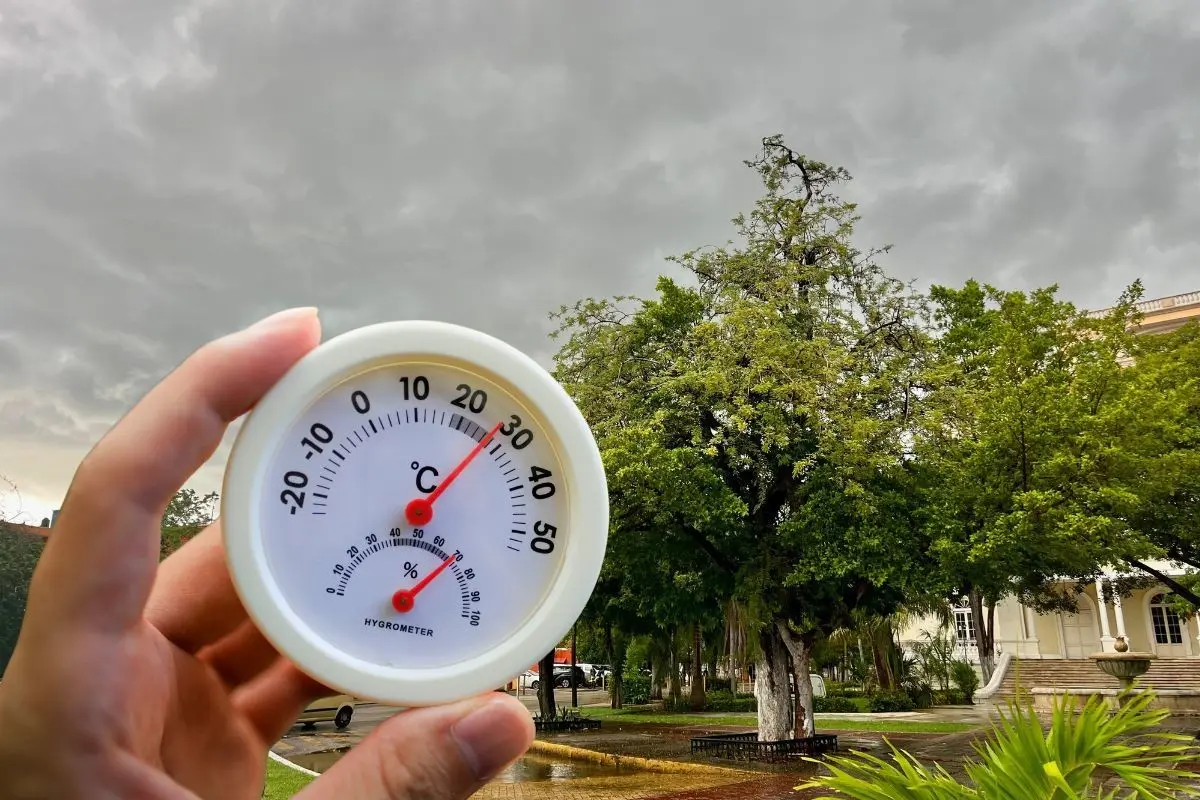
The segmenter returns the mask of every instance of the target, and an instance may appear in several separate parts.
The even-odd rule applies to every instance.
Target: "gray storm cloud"
[[[979,277],[1023,288],[1055,281],[1080,305],[1102,306],[1136,276],[1153,296],[1197,288],[1200,143],[1200,5],[1188,2],[861,2],[830,8],[783,2],[383,2],[27,2],[6,3],[0,25],[0,471],[39,497],[58,498],[83,452],[127,406],[199,343],[282,307],[314,303],[323,309],[327,334],[392,317],[433,317],[473,325],[547,359],[547,312],[584,294],[648,292],[666,254],[729,238],[728,218],[752,202],[759,188],[741,160],[754,156],[761,136],[781,131],[791,145],[855,174],[848,194],[861,204],[860,245],[894,244],[885,262],[895,275],[923,284]],[[204,478],[215,482],[222,453]]]

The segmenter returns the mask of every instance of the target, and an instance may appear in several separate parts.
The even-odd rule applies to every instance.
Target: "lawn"
[[[311,776],[305,774],[289,768],[273,760],[268,760],[267,765],[265,790],[263,796],[263,800],[289,800],[312,780]]]
[[[754,727],[758,724],[756,717],[750,714],[735,714],[719,716],[707,715],[703,713],[662,713],[589,707],[584,712],[585,716],[627,724],[692,725],[720,725]],[[827,718],[818,718],[818,730],[863,731],[886,733],[953,733],[971,730],[977,726],[965,723],[941,722],[926,722],[899,720],[870,720]]]

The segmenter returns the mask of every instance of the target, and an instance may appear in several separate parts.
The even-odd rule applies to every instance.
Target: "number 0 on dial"
[[[608,522],[607,488],[600,456],[589,427],[563,388],[534,361],[505,343],[473,330],[444,323],[414,320],[367,326],[331,339],[297,363],[246,418],[229,459],[222,496],[222,523],[230,572],[239,596],[264,635],[303,671],[339,692],[394,705],[431,705],[498,688],[549,652],[560,641],[582,610],[596,582],[606,547]]]

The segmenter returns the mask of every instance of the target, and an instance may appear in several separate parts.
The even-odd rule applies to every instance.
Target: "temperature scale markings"
[[[515,492],[521,489],[519,482],[509,486],[508,489],[511,492]],[[510,479],[515,481],[518,479]]]
[[[509,475],[514,472],[515,472],[515,468],[511,467],[510,468],[502,474],[507,475]]]
[[[495,454],[501,447],[501,443],[497,442],[489,451],[489,454]]]
[[[341,452],[334,448],[332,452],[339,459],[344,461],[346,457]]]
[[[373,433],[378,433],[378,429],[374,420],[368,420],[369,424]]]
[[[511,459],[508,459],[499,465],[501,469],[502,468],[505,467],[511,463]]]
[[[327,472],[331,478],[336,476],[336,471],[327,466],[322,468],[322,471]]]
[[[352,448],[356,449],[357,448],[357,444],[348,436],[347,438],[346,436],[346,441],[350,444]]]
[[[359,443],[362,443],[364,441],[357,431],[352,431],[353,435],[358,439]]]

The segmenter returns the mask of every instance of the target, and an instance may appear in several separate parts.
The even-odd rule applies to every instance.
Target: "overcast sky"
[[[35,521],[58,504],[80,457],[128,406],[199,344],[275,310],[304,303],[320,306],[327,335],[390,318],[431,317],[467,324],[503,337],[548,364],[547,312],[582,295],[649,292],[667,254],[729,238],[729,217],[753,203],[760,186],[741,160],[755,156],[762,135],[780,132],[795,149],[848,168],[856,179],[844,195],[861,203],[860,247],[893,243],[883,263],[897,276],[924,284],[977,277],[1018,289],[1058,282],[1069,299],[1091,308],[1105,305],[1136,276],[1151,298],[1200,288],[1200,4],[1192,0],[911,0],[858,0],[842,3],[691,0],[522,0],[489,2],[370,0],[8,0],[0,5],[0,472],[20,485],[26,517]],[[225,448],[192,485],[216,488]]]

